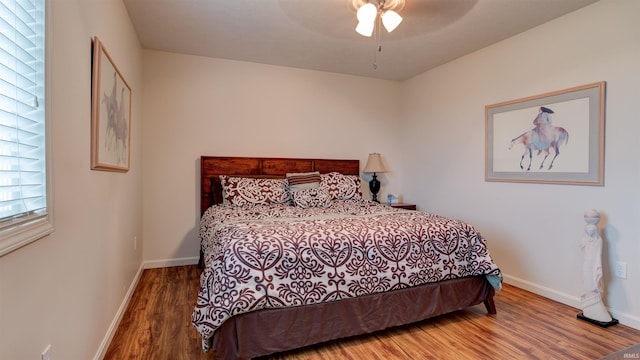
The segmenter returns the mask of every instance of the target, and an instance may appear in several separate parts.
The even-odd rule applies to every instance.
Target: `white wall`
[[[399,114],[399,83],[395,82],[251,63],[173,54],[149,50],[144,52],[144,165],[144,232],[145,240],[144,259],[152,266],[182,263],[193,263],[199,252],[198,228],[199,216],[199,159],[201,155],[234,156],[302,157],[345,159],[360,159],[363,168],[369,152],[380,152],[392,172],[379,176],[383,184],[399,184],[397,129]],[[389,190],[400,191],[397,185]]]
[[[142,52],[122,2],[110,0],[51,0],[51,87],[55,232],[50,236],[0,258],[0,359],[38,359],[42,350],[51,343],[53,359],[86,359],[99,356],[106,337],[135,280],[143,260],[142,245],[133,250],[133,237],[144,238],[144,259],[155,265],[192,262],[198,253],[198,157],[205,155],[359,158],[363,165],[369,152],[381,152],[392,172],[382,175],[383,191],[402,192],[406,201],[419,203],[419,208],[469,220],[488,238],[493,255],[511,282],[569,303],[576,301],[580,291],[578,240],[584,225],[581,217],[586,209],[597,208],[603,215],[606,250],[607,303],[623,322],[640,328],[639,246],[634,227],[640,213],[640,171],[636,157],[639,151],[640,31],[637,21],[640,3],[634,0],[605,0],[402,83],[256,64],[147,51]],[[606,170],[604,187],[484,183],[484,105],[583,84],[607,80]],[[99,35],[133,90],[132,145],[131,171],[126,174],[90,171],[90,136],[91,36]],[[629,263],[629,279],[621,280],[610,277],[614,259]]]
[[[40,359],[41,352],[51,343],[51,359],[90,359],[96,356],[112,322],[141,265],[143,248],[133,249],[133,236],[142,241],[142,201],[141,196],[142,174],[141,153],[142,135],[140,99],[142,52],[122,1],[102,0],[51,0],[50,4],[49,31],[50,90],[48,99],[51,109],[47,120],[52,127],[53,201],[55,232],[49,236],[0,258],[0,359]],[[98,35],[133,90],[131,169],[127,174],[90,171],[91,105],[91,37]]]
[[[640,171],[638,157],[640,153],[640,67],[640,2],[633,0],[604,0],[583,9],[425,73],[403,84],[401,149],[405,162],[401,169],[404,193],[423,209],[467,220],[477,226],[488,240],[493,256],[506,275],[506,281],[575,306],[581,293],[581,256],[578,244],[584,229],[583,213],[590,208],[601,211],[605,245],[603,265],[607,291],[606,302],[615,316],[625,323],[640,329],[640,243],[637,230],[640,212]],[[538,184],[494,183],[484,181],[484,106],[510,100],[591,83],[603,80],[607,82],[605,160],[605,187]],[[628,280],[613,278],[613,263],[618,260],[628,263]]]

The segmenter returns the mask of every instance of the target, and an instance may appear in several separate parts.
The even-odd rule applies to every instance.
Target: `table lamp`
[[[367,163],[362,173],[372,173],[373,175],[371,180],[369,183],[369,188],[372,195],[372,200],[378,203],[377,194],[380,189],[380,182],[377,178],[376,173],[380,173],[387,172],[387,170],[383,164],[380,153],[371,153],[368,157]]]

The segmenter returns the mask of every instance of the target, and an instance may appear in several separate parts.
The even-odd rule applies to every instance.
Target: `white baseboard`
[[[197,257],[185,257],[187,258],[165,259],[161,260],[145,261],[143,265],[145,269],[160,268],[169,267],[190,265],[194,265],[198,264],[199,258]]]
[[[93,360],[98,360],[103,359],[114,335],[126,310],[141,276],[144,269],[144,263],[142,263],[139,268],[115,316],[109,327],[105,336]]]
[[[553,300],[579,309],[580,303],[579,297],[568,294],[552,289],[506,274],[503,274],[503,281],[508,284],[512,285]]]
[[[503,273],[503,279],[504,283],[515,286],[553,300],[580,309],[580,301],[579,297],[568,294],[552,289],[512,276]],[[618,311],[616,309],[608,308],[609,311],[612,317],[618,320],[621,324],[640,330],[640,318],[629,314]]]
[[[620,323],[627,326],[631,327],[635,329],[640,330],[640,318],[629,314],[620,312],[614,309],[609,308],[612,317],[619,320]]]

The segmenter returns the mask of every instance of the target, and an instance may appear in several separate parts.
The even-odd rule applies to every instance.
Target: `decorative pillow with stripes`
[[[287,173],[286,176],[288,182],[289,190],[292,194],[297,191],[305,189],[312,189],[320,187],[320,174],[316,171],[317,172],[297,173]]]

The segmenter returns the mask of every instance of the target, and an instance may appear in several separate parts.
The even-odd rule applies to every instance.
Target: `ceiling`
[[[143,48],[178,53],[275,65],[400,81],[405,80],[433,68],[590,4],[598,0],[407,0],[403,9],[398,11],[405,19],[393,33],[382,30],[380,37],[381,52],[377,51],[378,43],[375,37],[365,38],[354,31],[357,22],[352,0],[123,0]]]

